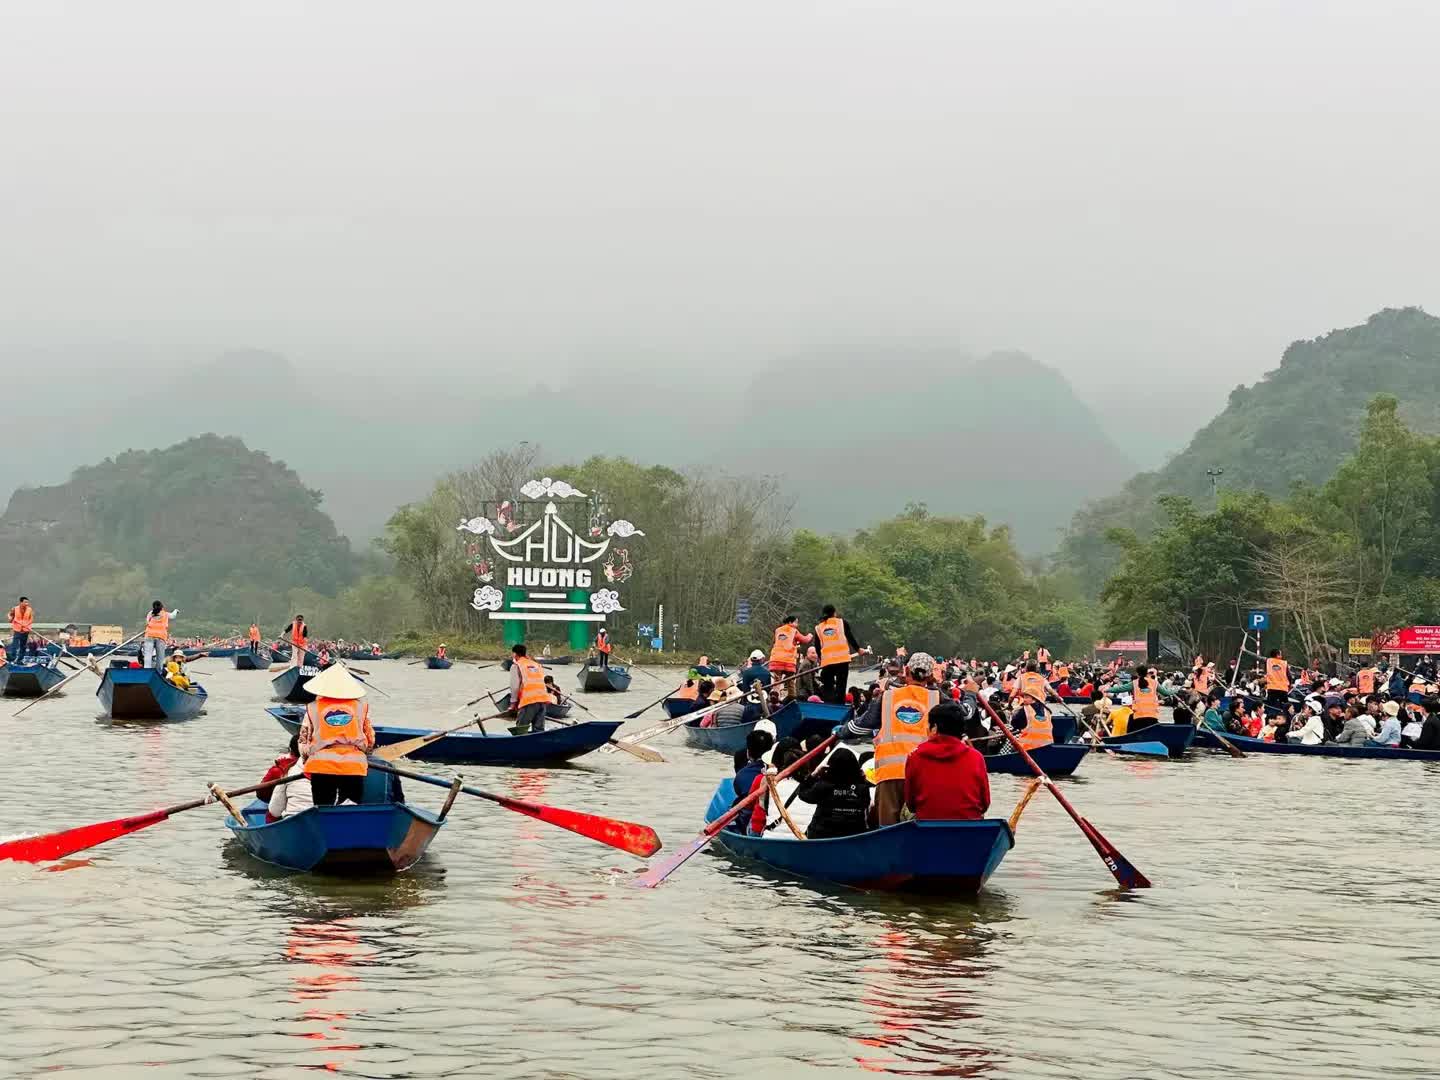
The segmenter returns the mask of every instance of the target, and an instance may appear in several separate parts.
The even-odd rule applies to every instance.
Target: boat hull
[[[1082,743],[1053,743],[1030,749],[1029,753],[1039,767],[1051,778],[1068,777],[1074,773],[1090,750],[1089,745]],[[1000,775],[1032,776],[1033,772],[1018,752],[986,756],[987,773]]]
[[[554,702],[547,703],[545,712],[546,718],[561,720],[568,718],[573,708],[573,703],[567,701],[564,705]],[[511,713],[509,691],[492,699],[496,709],[503,712]]]
[[[606,744],[623,721],[591,721],[516,736],[492,723],[487,725],[488,733],[458,732],[447,735],[408,755],[408,759],[436,764],[497,766],[558,764],[583,756]],[[376,726],[376,745],[382,747],[427,734],[429,730]],[[302,714],[300,710],[281,708],[266,709],[291,734],[298,732]]]
[[[1159,742],[1165,746],[1170,757],[1175,758],[1182,756],[1196,739],[1196,726],[1191,724],[1158,723],[1118,736],[1106,737],[1100,744],[1116,746],[1144,742]]]
[[[587,666],[583,667],[578,674],[578,685],[581,690],[588,693],[599,692],[623,692],[629,688],[632,677],[627,667],[613,664],[606,668]]]
[[[1225,738],[1246,753],[1253,753],[1363,760],[1419,761],[1440,762],[1440,751],[1398,747],[1374,747],[1346,744],[1326,744],[1308,745],[1267,742],[1261,739],[1226,733]],[[1203,747],[1223,749],[1214,733],[1202,727],[1197,734],[1196,744]]]
[[[149,668],[105,670],[96,694],[105,712],[111,719],[134,720],[178,721],[192,718],[203,711],[208,694],[197,683],[189,693],[168,683],[160,672]]]
[[[412,867],[423,855],[444,822],[436,816],[404,803],[382,803],[312,808],[267,825],[263,803],[253,803],[244,809],[244,824],[227,815],[225,825],[252,856],[269,864],[297,871],[353,876],[397,873]]]
[[[315,700],[315,696],[306,689],[309,680],[319,673],[319,669],[310,667],[290,667],[272,679],[272,691],[275,699],[295,704],[307,704]]]
[[[257,653],[252,653],[248,650],[238,651],[232,655],[232,663],[235,670],[252,671],[268,671],[272,661],[269,653],[263,650]]]
[[[57,667],[51,667],[47,665],[7,665],[0,668],[0,695],[11,697],[33,698],[42,696],[65,678],[65,673]]]
[[[426,668],[432,670],[449,670],[452,666],[452,661],[446,658],[442,658],[437,656],[426,657],[425,664]]]
[[[845,722],[851,711],[847,706],[822,705],[789,701],[773,714],[771,720],[775,725],[776,739],[791,737],[803,740],[814,734],[827,734],[836,726]],[[687,745],[700,749],[714,750],[732,755],[745,747],[747,737],[759,721],[724,727],[701,727],[698,719],[684,723],[682,729]]]
[[[1004,819],[984,819],[975,821],[910,821],[845,838],[800,840],[790,837],[751,837],[721,829],[714,843],[734,856],[754,860],[797,877],[864,889],[971,896],[980,890],[1014,844],[1014,836]]]
[[[662,706],[667,715],[672,719],[677,719],[696,710],[699,702],[695,699],[668,698],[663,701]]]

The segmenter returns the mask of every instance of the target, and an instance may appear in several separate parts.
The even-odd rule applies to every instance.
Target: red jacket
[[[961,738],[936,733],[914,749],[905,762],[905,803],[919,820],[970,820],[982,818],[990,806],[990,791],[985,761],[982,755]]]

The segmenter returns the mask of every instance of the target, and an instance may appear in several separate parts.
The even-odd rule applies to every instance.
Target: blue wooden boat
[[[452,661],[447,658],[435,656],[426,657],[425,664],[426,668],[432,670],[449,670],[452,666]]]
[[[1069,776],[1074,773],[1091,748],[1086,743],[1053,743],[1040,746],[1029,750],[1030,755],[1045,773],[1052,778]],[[1018,752],[986,756],[987,772],[994,774],[1032,776],[1032,771]]]
[[[1162,722],[1138,729],[1119,736],[1110,736],[1101,740],[1101,745],[1121,746],[1132,743],[1151,742],[1163,743],[1172,759],[1182,756],[1196,739],[1196,727],[1192,724],[1178,724]]]
[[[974,821],[909,821],[849,837],[802,841],[789,836],[752,837],[722,828],[713,843],[734,856],[752,859],[798,877],[835,883],[855,888],[941,894],[947,896],[976,894],[1014,845],[1014,836],[1005,820],[988,818]],[[711,822],[733,804],[732,780],[722,781],[706,815]]]
[[[107,716],[121,720],[154,720],[175,721],[189,719],[202,712],[208,696],[203,687],[196,683],[188,692],[168,682],[160,671],[151,668],[125,669],[110,668],[105,671],[96,694]]]
[[[477,765],[558,764],[587,754],[606,744],[624,721],[591,721],[520,735],[511,735],[502,722],[489,722],[485,733],[478,731],[455,732],[440,739],[407,756],[412,760],[451,765]],[[386,746],[430,733],[427,729],[374,726],[378,746]],[[266,710],[291,734],[298,732],[303,713],[297,708],[274,707]]]
[[[573,703],[568,701],[563,704],[552,702],[547,703],[545,713],[548,718],[560,720],[568,717],[572,711]],[[508,690],[504,693],[490,699],[494,704],[496,709],[507,713],[511,712],[510,705],[510,694]]]
[[[1440,751],[1398,747],[1373,747],[1361,745],[1324,743],[1313,745],[1268,742],[1262,739],[1226,733],[1226,739],[1246,753],[1254,753],[1364,760],[1388,760],[1440,762]],[[1223,748],[1214,733],[1202,725],[1196,737],[1196,745],[1217,749]]]
[[[632,678],[628,668],[621,665],[612,664],[604,669],[587,663],[578,674],[578,681],[580,689],[585,692],[622,692],[628,689]]]
[[[309,693],[306,686],[311,678],[318,674],[321,669],[317,666],[289,667],[271,680],[274,699],[295,704],[307,704],[315,700],[315,696]]]
[[[231,657],[233,666],[236,670],[249,671],[257,670],[262,671],[268,671],[272,662],[270,654],[263,649],[253,654],[247,649],[235,652]]]
[[[243,823],[227,815],[225,826],[253,857],[270,864],[297,871],[353,876],[398,873],[411,867],[422,857],[444,822],[445,818],[402,802],[370,801],[371,786],[368,776],[366,800],[362,805],[345,804],[331,807],[314,807],[272,823],[266,823],[266,805],[256,800],[241,809]],[[374,771],[369,776],[385,778],[385,774]]]
[[[696,710],[699,704],[698,700],[692,699],[667,698],[662,703],[665,712],[672,719],[677,719]]]
[[[8,664],[0,668],[0,696],[34,698],[43,695],[64,679],[65,673],[57,666],[41,663],[25,665]]]
[[[828,734],[838,724],[844,723],[851,711],[848,706],[821,705],[791,701],[782,706],[770,718],[776,728],[776,739],[791,737],[803,740],[814,734]],[[701,727],[698,719],[684,723],[681,728],[687,745],[702,749],[714,750],[732,755],[745,747],[747,737],[759,721],[724,727]]]

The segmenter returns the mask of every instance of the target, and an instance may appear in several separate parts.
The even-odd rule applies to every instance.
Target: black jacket
[[[871,784],[863,778],[854,783],[839,785],[833,783],[822,773],[798,784],[798,798],[817,807],[807,830],[808,839],[819,839],[848,836],[867,831]]]

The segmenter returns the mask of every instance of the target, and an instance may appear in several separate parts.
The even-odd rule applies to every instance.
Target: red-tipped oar
[[[467,794],[494,802],[503,807],[640,857],[647,857],[661,850],[661,841],[653,829],[644,825],[511,798],[463,784],[459,790]],[[455,781],[381,764],[372,758],[370,767],[409,779],[446,788],[452,788]]]
[[[0,844],[0,859],[31,862],[55,860],[158,823],[176,814],[215,803],[215,797],[207,797],[140,814],[38,836],[27,837]],[[298,777],[290,777],[225,792],[230,798],[289,782]]]
[[[635,878],[634,883],[637,887],[652,888],[660,884],[713,839],[717,833],[738,815],[756,802],[767,789],[761,786],[743,798],[728,811],[707,825],[698,836],[662,863],[649,869]],[[775,780],[783,779],[820,754],[838,740],[833,734],[823,742],[776,775]]]
[[[982,706],[1042,784],[1046,787],[1075,822],[1122,888],[1127,889],[1150,888],[1152,883],[1104,838],[1095,827],[1080,815],[1039,766],[990,704],[984,697],[978,699]]]

